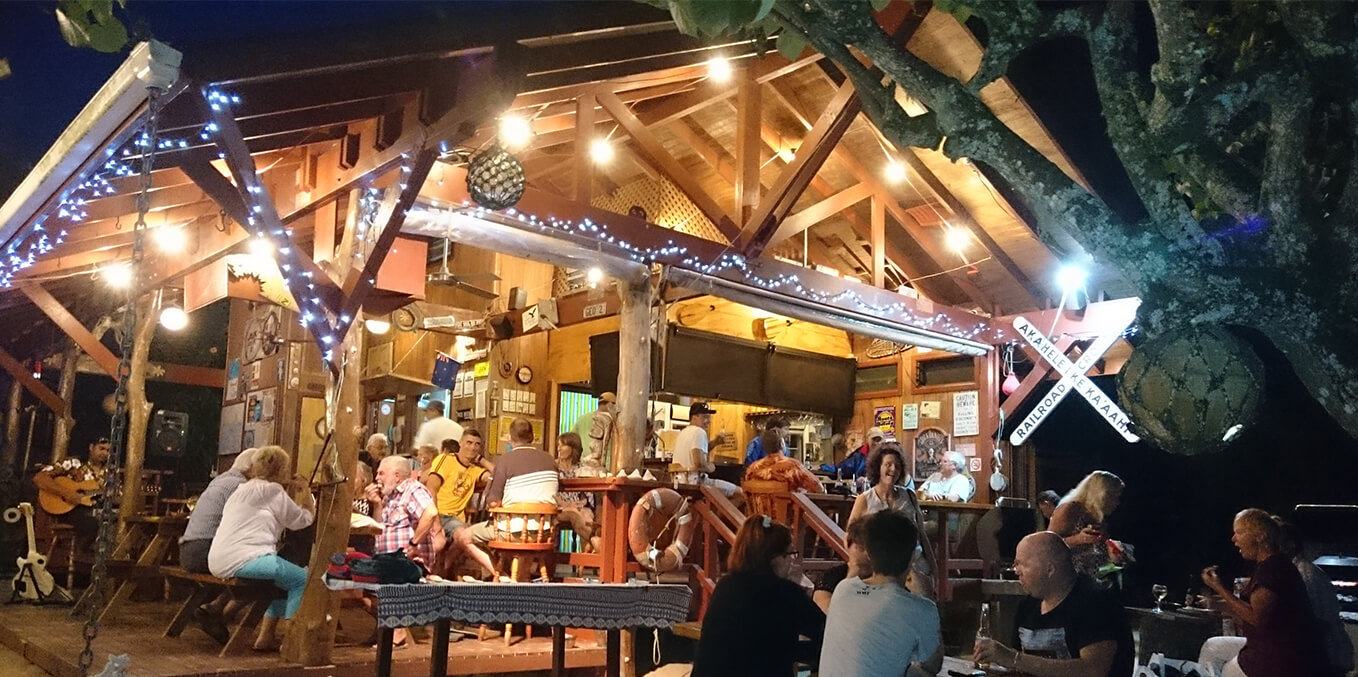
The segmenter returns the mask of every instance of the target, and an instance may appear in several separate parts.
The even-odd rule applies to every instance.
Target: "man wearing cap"
[[[600,396],[598,409],[589,416],[589,427],[587,436],[581,438],[585,445],[585,454],[581,460],[584,464],[605,469],[611,469],[612,447],[616,438],[616,395],[612,392],[605,392]]]
[[[693,484],[705,484],[713,487],[729,498],[738,506],[744,503],[744,495],[739,487],[729,482],[709,477],[708,474],[714,471],[715,467],[708,459],[708,435],[707,430],[714,410],[705,401],[692,404],[689,410],[690,417],[688,426],[681,430],[675,440],[673,462],[681,467],[678,476],[682,482]]]
[[[431,455],[437,454],[441,448],[442,441],[446,439],[460,440],[464,431],[461,425],[445,416],[445,406],[443,402],[436,400],[430,400],[424,408],[426,419],[417,430],[414,441],[414,452],[427,447]]]
[[[880,427],[873,427],[868,429],[866,442],[858,449],[848,455],[839,463],[832,466],[822,466],[823,471],[834,473],[839,477],[846,478],[856,478],[862,476],[866,473],[867,461],[871,455],[882,444],[886,436]]]

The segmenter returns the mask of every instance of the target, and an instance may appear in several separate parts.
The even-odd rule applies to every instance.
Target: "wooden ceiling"
[[[592,16],[585,27],[546,35],[516,23],[514,40],[448,35],[411,37],[402,52],[383,42],[380,56],[354,47],[291,61],[186,52],[184,75],[194,82],[163,109],[161,131],[185,142],[156,155],[149,227],[186,229],[190,248],[177,256],[150,253],[155,285],[174,284],[184,273],[244,243],[231,218],[241,208],[221,170],[216,147],[198,137],[207,119],[196,87],[211,83],[242,98],[235,115],[265,181],[289,202],[277,205],[298,242],[311,242],[314,219],[306,218],[329,190],[370,167],[345,168],[338,163],[347,134],[373,128],[380,143],[438,119],[490,73],[483,61],[493,44],[501,68],[511,54],[521,76],[507,114],[530,118],[536,136],[517,152],[532,186],[617,212],[642,203],[653,222],[731,245],[730,249],[834,269],[843,275],[892,289],[906,284],[936,302],[998,316],[1045,306],[1056,260],[976,168],[929,150],[894,149],[858,109],[850,88],[834,65],[808,52],[794,62],[746,41],[706,46],[676,32],[663,15],[632,14],[623,24]],[[130,257],[137,177],[113,179],[116,193],[89,198],[84,221],[68,224],[65,241],[15,277],[48,287],[87,327],[112,304],[103,294],[88,294],[99,266]],[[894,3],[879,19],[914,52],[963,76],[976,68],[982,48],[950,15],[929,11],[926,3]],[[1002,79],[982,94],[1006,123],[1078,181],[1079,175],[1012,87]],[[45,318],[14,288],[0,294],[0,304],[17,327],[40,326]],[[462,150],[473,152],[496,139],[497,120],[492,112],[460,130]],[[13,332],[0,345],[17,354],[43,354],[43,343]],[[612,162],[595,165],[585,146],[594,137],[609,139],[617,152]],[[712,78],[707,60],[718,55],[729,60],[735,71],[729,83]],[[966,245],[960,253],[947,244],[949,228],[965,233]],[[905,181],[887,178],[893,160],[907,167]],[[290,63],[287,71],[261,63]],[[442,180],[437,165],[428,180]],[[466,156],[446,154],[448,164]]]

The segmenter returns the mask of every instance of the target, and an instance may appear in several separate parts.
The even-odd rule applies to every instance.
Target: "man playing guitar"
[[[107,464],[110,456],[110,440],[102,436],[89,446],[87,460],[70,457],[45,467],[34,476],[33,480],[40,493],[40,505],[57,519],[75,528],[77,547],[81,547],[92,542],[97,535],[98,529],[97,510],[99,506],[103,484],[108,470]]]

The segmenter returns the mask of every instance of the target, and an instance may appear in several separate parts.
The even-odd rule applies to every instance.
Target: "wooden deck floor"
[[[333,654],[334,666],[308,668],[282,662],[277,654],[248,654],[221,659],[216,655],[220,646],[192,625],[178,639],[161,636],[175,609],[172,604],[160,602],[128,603],[125,613],[112,623],[103,626],[94,648],[96,673],[110,654],[128,653],[131,658],[127,674],[144,677],[320,677],[333,674],[372,675],[375,671],[375,650],[365,645],[337,646]],[[82,622],[69,616],[69,607],[40,607],[18,604],[0,606],[0,644],[56,677],[79,677],[76,660],[82,647],[81,632]],[[499,639],[480,642],[470,638],[450,644],[448,675],[489,675],[545,671],[550,669],[550,639],[538,637],[528,640],[518,637],[507,650]],[[426,641],[395,652],[394,677],[428,676],[429,645]],[[590,642],[568,650],[566,662],[573,675],[595,675],[606,659],[603,649]],[[365,636],[374,627],[370,618],[364,626],[362,612],[345,610],[340,618]],[[10,674],[5,666],[0,666],[0,677]]]

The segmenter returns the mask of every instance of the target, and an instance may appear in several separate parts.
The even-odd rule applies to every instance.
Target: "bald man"
[[[1124,677],[1132,672],[1134,662],[1132,636],[1120,603],[1110,594],[1094,587],[1091,581],[1078,575],[1072,563],[1068,547],[1057,534],[1047,531],[1028,535],[1018,545],[1014,565],[1021,586],[1030,597],[1020,603],[1016,616],[1015,633],[1011,640],[1021,651],[994,640],[977,638],[975,656],[978,662],[995,664],[1037,677]]]

